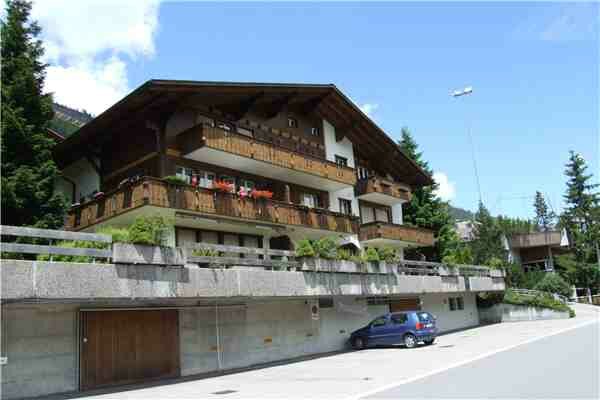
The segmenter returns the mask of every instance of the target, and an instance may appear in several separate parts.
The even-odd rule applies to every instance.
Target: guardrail
[[[550,293],[548,292],[529,289],[513,288],[512,291],[520,295],[524,296],[528,296],[532,297],[537,296],[548,295],[548,294],[552,295],[555,299],[567,304],[570,300],[566,297],[556,293]]]
[[[184,245],[187,261],[200,264],[217,265],[236,265],[259,266],[272,268],[275,267],[296,267],[300,264],[295,260],[295,252],[286,250],[270,249],[254,248],[239,246],[202,243],[192,243]],[[194,250],[207,250],[220,253],[216,256],[202,256],[194,255]],[[220,255],[223,254],[236,254],[244,256],[242,257]],[[271,258],[276,256],[276,259]]]
[[[72,240],[94,242],[108,244],[112,244],[112,237],[108,235],[65,231],[33,228],[1,225],[0,228],[0,236],[37,238],[49,240],[50,244],[30,244],[15,242],[0,242],[0,250],[3,252],[27,254],[49,254],[52,261],[52,255],[81,256],[87,256],[93,258],[112,258],[112,249],[90,248],[70,248],[53,245],[54,241]]]
[[[453,266],[441,263],[424,261],[408,260],[403,260],[399,262],[398,271],[409,274],[416,273],[428,275],[440,275],[440,268],[450,271],[450,270],[455,271],[455,275],[469,276],[490,277],[491,275],[491,269],[486,267],[480,266],[462,264]]]

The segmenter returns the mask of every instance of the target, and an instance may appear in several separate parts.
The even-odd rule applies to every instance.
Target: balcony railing
[[[411,196],[410,190],[405,186],[395,182],[389,182],[382,178],[377,176],[373,176],[368,178],[359,180],[356,186],[356,196],[358,197],[373,194],[380,194],[389,196],[402,201],[410,201]]]
[[[434,237],[433,232],[427,229],[403,225],[394,224],[382,222],[373,222],[369,223],[363,224],[360,227],[360,241],[365,241],[379,239],[393,240],[412,243],[412,244],[420,246],[432,246],[434,243]]]
[[[311,208],[289,203],[264,199],[241,198],[234,194],[185,185],[176,185],[154,178],[142,178],[136,182],[128,184],[110,193],[71,209],[68,216],[66,227],[71,230],[80,230],[135,208],[145,205],[169,208],[225,217],[229,218],[318,229],[350,234],[358,232],[358,218],[322,209]]]
[[[189,154],[203,147],[226,152],[235,155],[271,164],[275,166],[313,175],[322,178],[348,185],[355,185],[356,177],[353,168],[340,166],[333,162],[288,150],[271,143],[215,127],[204,125],[197,125],[178,135],[177,141],[179,149],[183,154]]]
[[[533,233],[525,234],[514,235],[510,240],[511,247],[516,248],[536,247],[541,246],[559,246],[561,243],[562,236],[560,231],[549,231],[545,232],[537,232]]]

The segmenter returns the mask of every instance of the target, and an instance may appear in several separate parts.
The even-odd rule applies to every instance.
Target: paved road
[[[355,400],[372,397],[487,398],[493,397],[516,398],[584,397],[598,393],[598,327],[600,320],[600,307],[576,305],[577,318],[570,319],[496,324],[444,335],[438,338],[435,345],[411,349],[399,347],[382,348],[351,352],[299,362],[202,379],[186,381],[176,381],[158,386],[134,385],[125,391],[121,389],[83,393],[86,399],[190,399],[236,400],[247,399],[338,399]],[[589,383],[595,378],[596,385]]]
[[[368,399],[401,398],[558,398],[600,399],[600,366],[599,352],[600,334],[599,324],[592,324],[539,340],[484,358],[480,360],[374,394]]]

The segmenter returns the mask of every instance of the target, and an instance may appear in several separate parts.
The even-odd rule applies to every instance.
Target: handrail
[[[34,254],[64,255],[69,256],[82,256],[104,258],[112,258],[112,249],[90,248],[71,248],[52,245],[35,244],[31,244],[12,242],[2,242],[0,244],[0,250],[3,252],[13,253]],[[108,244],[112,243],[112,237],[108,235],[85,233],[56,230],[1,225],[0,228],[0,235],[5,236],[38,238],[52,240],[74,240],[103,243]]]

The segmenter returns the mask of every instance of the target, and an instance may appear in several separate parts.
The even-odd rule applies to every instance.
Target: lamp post
[[[479,197],[479,203],[482,204],[482,195],[479,176],[475,154],[474,143],[472,135],[471,122],[469,119],[468,126],[467,130],[471,148],[472,158],[474,170]],[[451,93],[452,97],[457,98],[469,95],[473,93],[473,89],[470,85],[461,90],[456,90]]]

